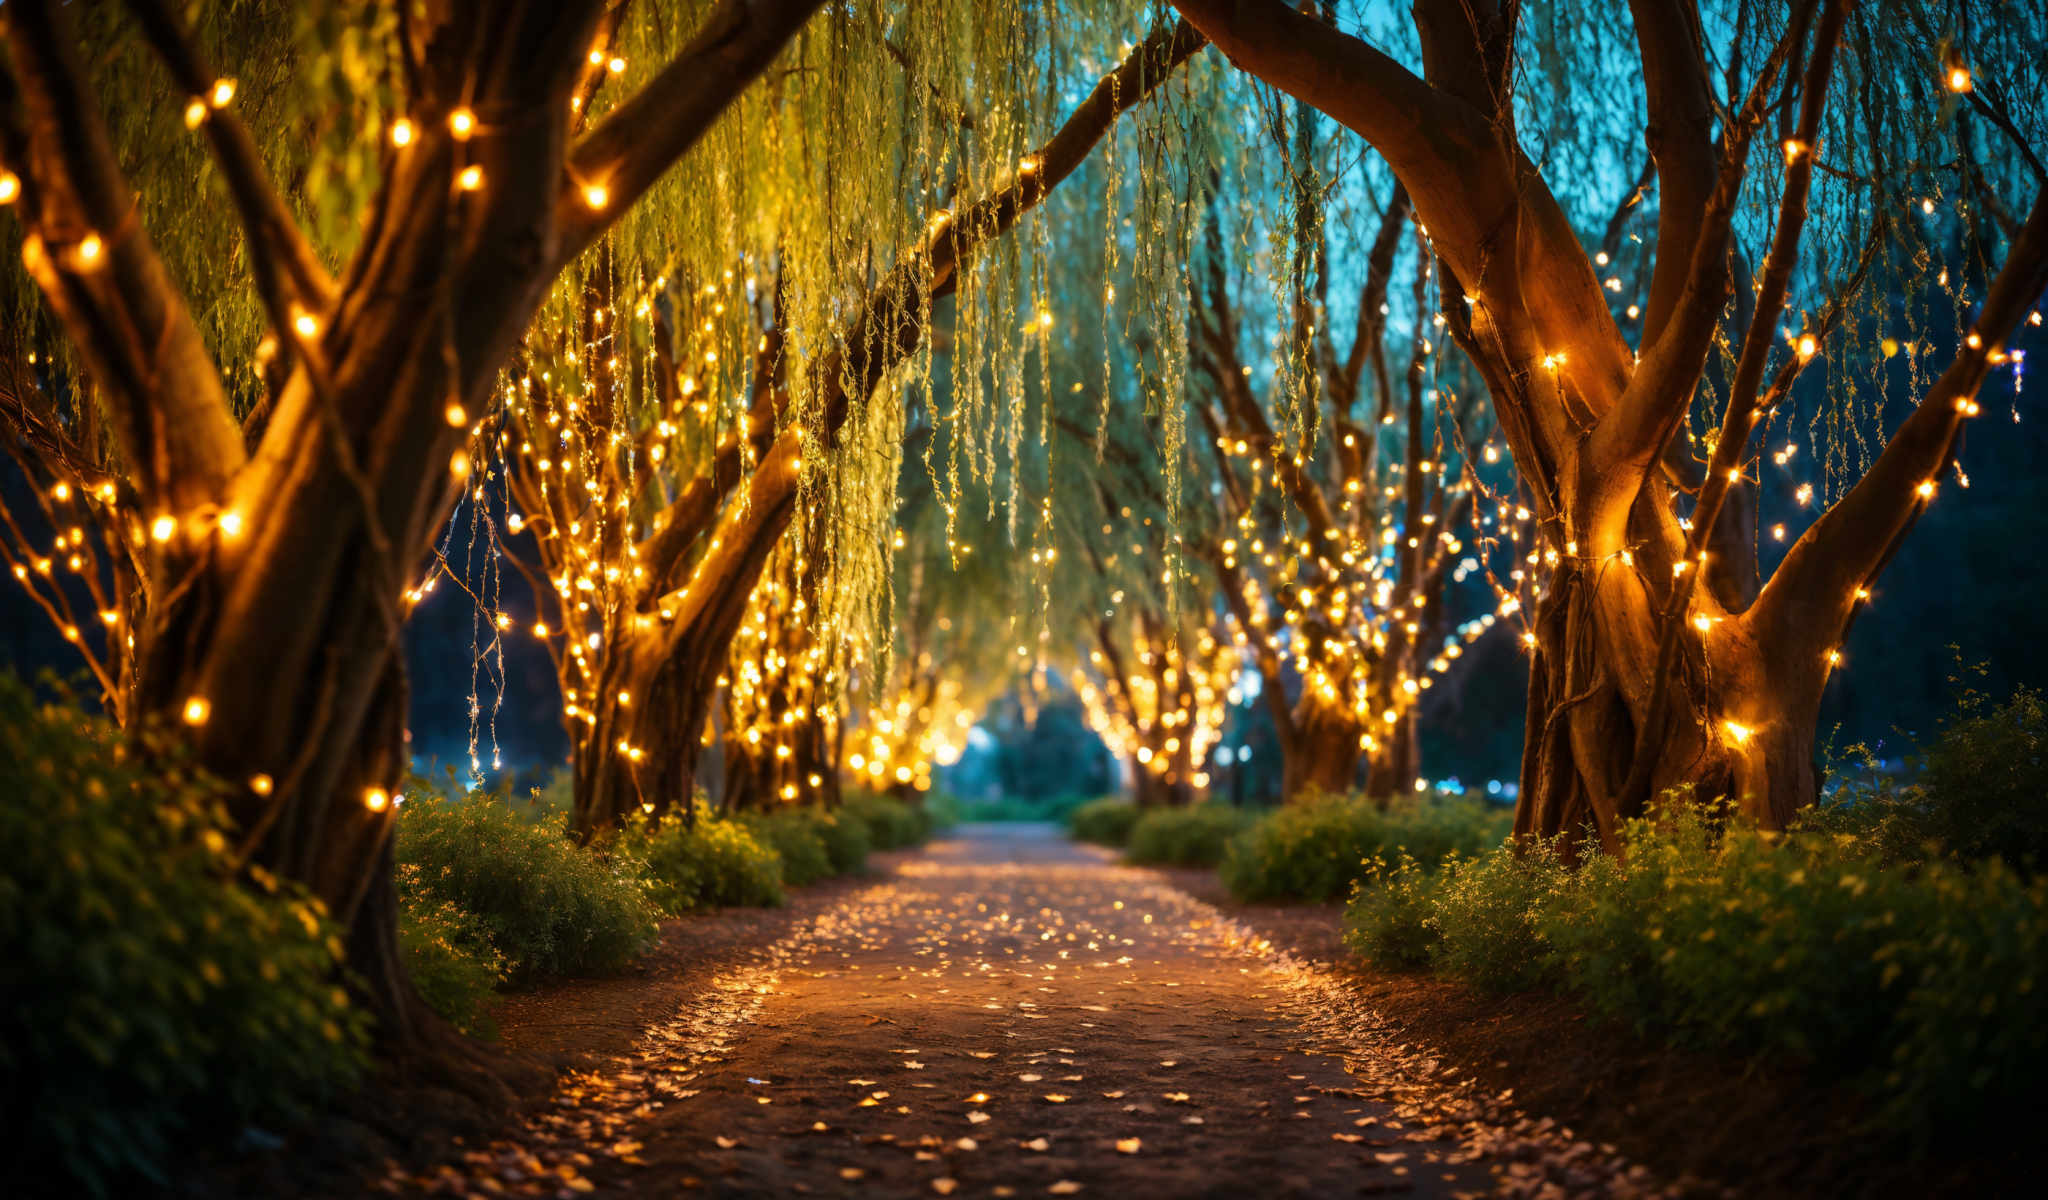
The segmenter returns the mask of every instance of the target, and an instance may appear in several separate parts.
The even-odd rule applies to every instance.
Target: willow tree
[[[1205,260],[1194,272],[1196,406],[1207,436],[1224,516],[1222,532],[1202,546],[1235,626],[1233,637],[1256,670],[1279,738],[1284,799],[1348,792],[1365,760],[1367,793],[1382,801],[1410,789],[1420,770],[1417,711],[1422,698],[1474,638],[1495,624],[1490,612],[1451,628],[1445,597],[1453,578],[1463,580],[1500,540],[1492,506],[1476,507],[1483,458],[1491,449],[1458,369],[1448,369],[1428,321],[1431,259],[1418,250],[1402,322],[1391,321],[1390,290],[1409,219],[1407,194],[1394,185],[1370,236],[1348,344],[1338,347],[1328,294],[1329,266],[1312,113],[1302,113],[1280,142],[1288,160],[1282,173],[1296,197],[1281,219],[1289,253],[1276,255],[1278,304],[1259,305],[1219,217],[1212,218]],[[1275,324],[1272,362],[1246,354],[1264,324]],[[1297,695],[1288,700],[1290,665]]]
[[[392,105],[353,145],[355,169],[376,178],[342,245],[315,246],[292,202],[270,182],[259,140],[286,141],[306,131],[257,124],[273,99],[216,69],[168,3],[136,0],[126,10],[162,68],[144,89],[177,136],[202,139],[242,239],[226,268],[244,270],[267,341],[260,381],[211,343],[143,216],[190,203],[190,181],[163,180],[141,208],[107,124],[113,97],[82,55],[71,5],[34,2],[7,5],[0,146],[27,269],[69,346],[69,386],[100,413],[118,452],[128,541],[141,547],[156,586],[136,627],[132,719],[181,724],[200,763],[237,786],[233,806],[252,860],[310,887],[350,931],[349,959],[391,1050],[421,1049],[440,1039],[398,965],[390,866],[391,796],[407,765],[401,599],[470,470],[465,437],[555,276],[647,192],[772,60],[818,5],[812,0],[642,12],[672,45],[638,90],[585,128],[581,113],[610,74],[605,44],[621,13],[598,1],[397,7],[365,50]],[[298,15],[279,5],[256,15],[290,24]]]
[[[934,480],[914,462],[905,469],[903,498],[891,542],[895,550],[889,624],[893,635],[879,649],[851,663],[853,686],[845,693],[841,763],[852,784],[910,799],[932,787],[936,769],[957,762],[978,715],[1010,686],[1019,664],[1014,650],[1018,634],[1018,575],[1004,547],[1003,530],[992,521],[960,528]]]
[[[866,506],[856,523],[873,529],[892,500],[911,374],[930,375],[929,330],[940,302],[977,277],[977,257],[1070,178],[1123,114],[1167,79],[1204,43],[1185,23],[1165,21],[1123,55],[1042,144],[1007,110],[962,112],[958,78],[933,103],[955,125],[979,134],[959,178],[946,177],[955,203],[932,208],[923,182],[906,192],[892,158],[867,167],[880,212],[911,222],[892,266],[874,275],[866,254],[849,259],[834,238],[815,261],[793,261],[786,242],[748,260],[780,281],[746,280],[754,291],[775,290],[773,325],[745,332],[736,345],[749,370],[718,385],[704,377],[706,365],[731,364],[734,347],[705,348],[689,339],[718,334],[717,308],[753,313],[720,288],[739,284],[714,265],[698,270],[684,296],[659,295],[681,276],[638,266],[632,306],[598,296],[596,318],[567,315],[571,343],[544,372],[525,371],[507,398],[519,431],[505,436],[523,524],[534,518],[565,635],[558,654],[576,756],[575,825],[588,834],[638,810],[658,815],[686,801],[729,654],[772,555],[804,513],[833,509],[835,488]],[[1029,44],[1030,23],[989,27],[944,16],[945,30],[1015,47]],[[602,380],[620,364],[653,362],[649,384],[622,392]],[[703,423],[735,390],[744,416],[725,429]],[[652,333],[650,341],[613,344],[595,325]],[[977,302],[1015,320],[1003,297],[976,284]],[[921,103],[934,77],[912,74],[907,96]],[[934,147],[930,162],[912,159],[919,172],[938,170],[949,158]],[[792,334],[790,307],[805,306],[813,315]],[[883,39],[875,56],[894,60],[902,50]],[[842,215],[851,230],[869,218],[856,208]],[[861,471],[858,487],[844,487],[849,460]],[[1042,101],[1042,87],[1020,85],[1020,95]],[[674,339],[656,329],[664,318],[678,323]],[[789,132],[789,153],[801,159],[802,140]],[[1009,69],[999,57],[988,73],[999,80]],[[576,372],[560,371],[572,353],[581,356]],[[845,275],[866,281],[858,291],[845,288]]]
[[[1528,30],[1520,5],[1422,0],[1389,42],[1412,40],[1411,65],[1277,0],[1175,0],[1242,70],[1339,120],[1381,157],[1406,190],[1444,278],[1442,317],[1483,377],[1540,525],[1551,577],[1527,635],[1534,654],[1516,829],[1546,835],[1596,825],[1604,842],[1655,793],[1688,782],[1774,828],[1815,797],[1817,708],[1845,635],[1886,561],[1940,487],[1987,377],[2010,360],[2005,346],[2048,281],[2048,188],[2042,187],[2044,29],[2037,19],[1968,20],[1967,6],[1870,5],[1814,0],[1784,6],[1630,3],[1628,18],[1595,10]],[[1867,464],[1839,455],[1835,495],[1798,494],[1824,507],[1763,579],[1755,543],[1759,433],[1798,410],[1794,386],[1820,362],[1833,392],[1850,393],[1861,372],[1879,410],[1890,378],[1876,352],[1893,283],[1905,286],[1908,318],[1953,325],[1953,347],[1937,354],[1924,327],[1908,331],[1910,410]],[[1589,130],[1627,129],[1601,157],[1563,153]],[[1654,209],[1654,228],[1614,244],[1602,232]],[[1614,165],[1648,153],[1639,187],[1617,187]],[[2035,196],[2023,222],[2001,216],[2030,185]],[[1956,259],[1932,284],[1920,263]],[[1627,259],[1647,288],[1630,295]],[[1523,70],[1524,46],[1544,69]]]

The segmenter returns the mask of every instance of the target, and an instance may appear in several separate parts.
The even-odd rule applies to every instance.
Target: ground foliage
[[[1141,815],[1141,809],[1121,797],[1109,796],[1090,801],[1073,809],[1067,816],[1068,829],[1076,840],[1112,847],[1120,848],[1127,844],[1132,829]]]
[[[1968,856],[1936,837],[1914,841],[1899,834],[1901,821],[1918,830],[1950,828],[1949,802],[1966,811],[2010,777],[2009,752],[2039,720],[2039,704],[2024,693],[2005,706],[1969,708],[1929,753],[1930,770],[1906,801],[1889,791],[1815,815],[1814,826],[1778,836],[1726,823],[1715,814],[1679,803],[1629,825],[1622,858],[1596,857],[1573,869],[1543,846],[1449,857],[1434,874],[1408,859],[1376,873],[1350,904],[1351,943],[1382,966],[1423,966],[1491,991],[1554,988],[1575,995],[1599,1016],[1688,1044],[1770,1056],[1868,1086],[1883,1124],[1922,1139],[1955,1135],[2024,1104],[2048,1058],[2048,1008],[2040,972],[2048,957],[2048,880],[2019,873],[2001,857],[2002,844]]]
[[[479,933],[501,959],[505,976],[514,981],[615,970],[626,965],[653,943],[657,913],[637,860],[615,847],[596,851],[575,846],[558,813],[528,819],[502,795],[483,791],[449,800],[426,788],[415,788],[401,808],[397,830],[397,884],[407,913],[436,927],[442,954],[476,940],[455,935],[458,928]],[[462,916],[447,917],[442,906],[451,904]]]
[[[1345,899],[1358,880],[1404,856],[1429,869],[1454,854],[1473,854],[1499,844],[1510,824],[1509,812],[1478,799],[1414,797],[1380,806],[1357,795],[1338,795],[1285,805],[1268,813],[1231,841],[1221,865],[1222,881],[1240,901]]]
[[[1222,861],[1229,841],[1252,819],[1248,812],[1218,804],[1202,804],[1184,807],[1151,809],[1142,813],[1131,827],[1125,848],[1128,860],[1141,865],[1214,866]]]
[[[67,1191],[101,1195],[129,1192],[138,1176],[162,1181],[173,1154],[194,1133],[217,1135],[251,1123],[276,1131],[352,1083],[364,1066],[369,1024],[338,982],[343,943],[317,900],[253,867],[244,886],[219,786],[179,761],[169,742],[147,734],[126,743],[109,722],[65,704],[42,704],[14,677],[0,676],[0,842],[15,849],[0,868],[0,1053],[0,1112],[13,1184],[65,1178]]]

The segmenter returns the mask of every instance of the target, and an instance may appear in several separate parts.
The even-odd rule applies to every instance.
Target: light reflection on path
[[[487,1175],[504,1193],[662,1195],[698,1190],[711,1195],[1224,1196],[1650,1195],[1647,1175],[1448,1076],[1424,1053],[1403,1045],[1329,973],[1301,963],[1150,873],[1114,865],[1107,853],[1070,844],[1049,827],[968,826],[805,924],[749,963],[723,972],[699,1000],[648,1030],[633,1053],[606,1071],[565,1079],[561,1100],[517,1138],[447,1167],[431,1183],[469,1191]]]

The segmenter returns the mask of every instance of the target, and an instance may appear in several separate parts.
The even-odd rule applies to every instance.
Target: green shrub
[[[1128,843],[1131,830],[1141,814],[1136,806],[1117,797],[1104,797],[1073,808],[1067,818],[1071,835],[1079,841],[1120,848]]]
[[[829,850],[815,820],[805,810],[785,809],[766,813],[749,814],[735,818],[757,841],[773,850],[780,862],[782,884],[786,887],[803,887],[835,875]]]
[[[504,960],[474,918],[452,903],[415,901],[402,907],[398,936],[409,976],[428,1006],[463,1033],[492,1037],[496,1031],[487,1011],[492,994],[505,977]]]
[[[781,862],[775,850],[756,839],[744,824],[699,813],[693,822],[670,818],[651,834],[640,828],[628,832],[623,839],[644,861],[649,876],[651,896],[664,912],[680,914],[731,906],[779,906],[785,902]]]
[[[137,1176],[163,1182],[170,1151],[193,1136],[219,1136],[248,1121],[267,1126],[302,1115],[356,1077],[365,1063],[368,1022],[337,983],[344,947],[317,900],[255,868],[239,883],[232,868],[233,834],[217,786],[179,762],[168,741],[147,740],[140,754],[105,720],[62,705],[39,705],[19,680],[0,674],[0,841],[8,850],[0,869],[0,1112],[16,1151],[7,1165],[9,1184],[27,1194],[126,1193]]]
[[[2022,689],[2002,705],[1990,706],[1976,692],[1964,692],[1958,710],[1923,756],[1918,777],[1903,780],[1881,769],[1867,750],[1852,748],[1852,761],[1836,772],[1849,778],[1833,795],[1799,816],[1800,829],[1849,837],[1891,863],[1917,863],[1940,857],[1966,863],[1998,858],[2015,869],[2031,873],[2048,867],[2048,708],[2039,692]]]
[[[1355,899],[1346,911],[1346,942],[1362,956],[1382,966],[1399,969],[1426,967],[1436,952],[1438,937],[1433,921],[1433,877],[1412,858],[1402,854],[1391,867],[1376,861],[1370,865]]]
[[[628,855],[598,852],[576,846],[567,837],[559,814],[528,820],[502,797],[484,792],[449,801],[417,788],[400,810],[396,837],[397,879],[402,899],[416,907],[448,902],[463,911],[502,957],[507,976],[515,980],[618,970],[646,950],[655,939],[657,914],[639,864]]]
[[[1221,865],[1221,880],[1239,900],[1328,900],[1348,897],[1354,884],[1376,866],[1384,866],[1402,851],[1428,871],[1452,854],[1471,855],[1497,844],[1507,832],[1508,814],[1481,802],[1468,800],[1403,799],[1384,810],[1358,796],[1339,796],[1286,805],[1266,814],[1231,841]]]
[[[864,873],[872,844],[870,832],[865,822],[835,811],[819,809],[806,809],[824,843],[833,875],[840,876]]]
[[[1363,883],[1348,912],[1351,945],[1389,967],[1421,964],[1492,991],[1551,985],[1572,992],[1601,1016],[1699,1045],[1799,1062],[1823,1074],[1859,1081],[1875,1093],[1890,1127],[1917,1137],[1965,1130],[2028,1106],[2048,1058],[2048,881],[2026,878],[2000,862],[1894,864],[1873,843],[1840,832],[1769,834],[1727,825],[1720,817],[1683,804],[1627,825],[1622,859],[1595,857],[1571,871],[1542,849],[1449,859],[1434,878],[1406,864]]]
[[[1539,852],[1520,854],[1504,849],[1469,859],[1453,858],[1444,862],[1431,886],[1433,912],[1428,919],[1435,937],[1434,959],[1441,968],[1492,992],[1521,991],[1545,980],[1550,969],[1536,918],[1539,908],[1563,879],[1564,871],[1550,856]]]
[[[917,845],[928,839],[932,831],[932,818],[923,810],[889,796],[865,792],[849,792],[842,804],[841,812],[865,823],[874,849],[888,851]]]
[[[1132,826],[1127,843],[1127,857],[1131,862],[1149,865],[1214,866],[1221,861],[1228,841],[1244,827],[1247,817],[1238,810],[1217,803],[1175,808],[1156,808],[1142,813]]]
[[[1922,784],[1931,838],[1953,856],[1969,861],[1997,857],[2018,870],[2048,869],[2048,708],[2039,692],[2022,689],[2003,705],[1987,708],[1972,695],[1966,695],[1960,716],[1946,726],[1927,756]]]

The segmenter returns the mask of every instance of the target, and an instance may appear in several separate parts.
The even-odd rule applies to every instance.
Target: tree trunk
[[[1347,794],[1356,788],[1364,731],[1352,714],[1307,696],[1297,708],[1291,736],[1282,742],[1282,802],[1292,803],[1326,795]]]
[[[1367,798],[1384,811],[1397,798],[1412,793],[1421,769],[1419,730],[1415,707],[1411,705],[1401,712],[1395,725],[1375,739],[1375,747],[1367,752]]]

